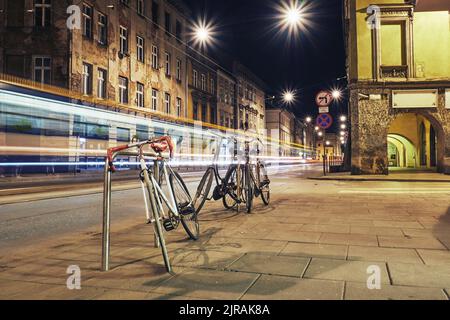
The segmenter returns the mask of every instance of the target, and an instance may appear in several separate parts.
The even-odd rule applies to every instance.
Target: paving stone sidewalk
[[[244,299],[267,299],[271,300],[302,299],[338,300],[343,299],[419,299],[448,300],[450,292],[450,218],[448,212],[448,195],[354,195],[338,193],[336,184],[323,185],[287,178],[280,180],[274,188],[271,206],[265,208],[258,198],[254,215],[224,211],[220,203],[208,204],[206,210],[201,216],[202,237],[198,242],[189,241],[181,230],[168,234],[166,238],[175,272],[172,276],[165,272],[160,249],[154,248],[152,227],[144,224],[138,219],[121,221],[119,225],[113,225],[112,240],[112,271],[100,272],[101,248],[100,225],[85,232],[56,238],[28,247],[0,252],[0,299]],[[67,290],[66,283],[68,276],[66,269],[74,264],[81,268],[81,290]],[[381,290],[367,289],[368,268],[378,267],[381,277]],[[327,196],[318,193],[317,188],[330,188]],[[310,184],[300,189],[298,183]]]

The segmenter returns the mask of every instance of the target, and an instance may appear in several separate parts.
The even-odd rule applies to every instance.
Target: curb
[[[308,177],[309,180],[326,181],[339,181],[352,182],[356,181],[361,182],[367,181],[368,182],[380,182],[384,181],[389,182],[419,182],[440,183],[450,183],[450,179],[448,180],[443,180],[421,179],[402,179],[388,178],[384,179],[378,178],[352,178],[324,177]]]

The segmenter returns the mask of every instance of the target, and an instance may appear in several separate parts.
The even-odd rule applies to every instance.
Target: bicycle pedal
[[[169,232],[175,230],[175,227],[171,219],[165,219],[163,222],[163,226],[166,231]]]

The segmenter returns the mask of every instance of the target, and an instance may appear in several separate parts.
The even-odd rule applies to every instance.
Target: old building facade
[[[345,5],[345,12],[350,99],[352,154],[352,174],[387,174],[392,168],[432,169],[450,174],[450,58],[450,26],[449,2],[442,0],[410,1],[395,0],[346,0]]]
[[[2,72],[48,84],[65,87],[86,96],[100,100],[110,100],[120,104],[149,109],[158,113],[180,116],[186,116],[187,112],[185,105],[187,97],[186,84],[186,60],[184,40],[188,9],[179,1],[151,1],[123,0],[114,2],[102,0],[76,2],[76,7],[71,7],[75,1],[15,1],[3,0],[4,20],[0,28],[5,28],[3,34]],[[72,23],[72,28],[67,28],[67,23]],[[79,12],[81,19],[76,19]]]
[[[291,145],[294,141],[296,135],[295,132],[295,115],[290,111],[283,107],[271,107],[266,109],[266,120],[267,136],[275,143],[279,145],[278,150],[272,147],[272,156],[291,156],[293,148],[292,149]],[[273,154],[273,152],[277,152],[277,154]]]
[[[222,127],[234,129],[235,118],[237,106],[236,101],[237,101],[236,90],[236,82],[233,76],[227,72],[219,69],[217,72],[217,80],[218,82],[217,89],[218,124]]]
[[[190,48],[188,48],[188,99],[188,117],[195,120],[204,123],[208,123],[217,124],[217,71],[215,63],[202,53],[201,53]]]
[[[248,68],[237,62],[233,63],[233,72],[236,78],[237,86],[237,115],[235,118],[236,128],[243,130],[246,129],[253,131],[259,134],[264,134],[266,120],[265,119],[266,103],[264,86],[261,80],[256,77]]]

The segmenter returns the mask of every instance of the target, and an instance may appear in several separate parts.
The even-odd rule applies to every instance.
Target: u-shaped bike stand
[[[102,239],[102,271],[110,271],[110,257],[111,237],[110,233],[111,217],[112,182],[112,173],[110,159],[107,157],[105,161],[104,178],[103,205]],[[120,155],[135,157],[139,156],[139,152],[120,151],[112,153],[112,159],[113,159]],[[147,216],[149,216],[150,210],[146,194],[146,188],[143,187],[146,212]],[[154,235],[154,243],[156,248],[159,248],[161,242],[155,230]],[[170,273],[172,270],[168,256],[165,256],[164,259],[167,271]],[[155,153],[144,153],[142,155],[150,157],[155,157]],[[131,145],[127,150],[136,148],[136,145]],[[142,187],[144,183],[141,180]]]

